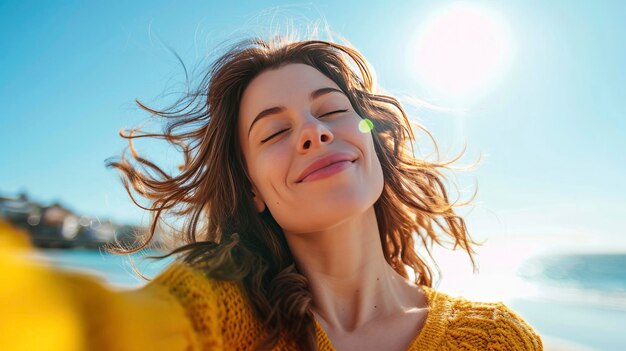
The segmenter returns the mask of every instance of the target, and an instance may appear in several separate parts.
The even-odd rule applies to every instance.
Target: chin
[[[349,199],[344,198],[340,201],[324,202],[322,203],[326,205],[320,205],[322,202],[311,203],[303,208],[301,212],[291,214],[286,216],[277,221],[285,231],[289,232],[298,233],[315,232],[329,229],[346,221],[364,215],[368,210],[373,209],[373,205],[377,199],[373,199],[365,202],[360,199],[353,198]]]

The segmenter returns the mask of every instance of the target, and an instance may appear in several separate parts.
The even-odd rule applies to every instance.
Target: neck
[[[384,257],[374,210],[372,206],[367,212],[325,230],[312,233],[285,233],[290,248],[300,271],[307,277],[313,300],[313,308],[315,316],[326,328],[341,332],[352,332],[365,326],[369,323],[407,311],[417,302],[415,286],[404,278],[388,265]]]

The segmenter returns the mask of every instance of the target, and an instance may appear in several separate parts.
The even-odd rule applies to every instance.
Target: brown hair
[[[415,138],[411,124],[400,102],[393,97],[377,93],[372,69],[362,55],[352,47],[322,40],[290,41],[277,37],[271,40],[249,39],[237,43],[214,62],[202,80],[199,90],[188,93],[171,108],[163,110],[152,109],[137,101],[141,108],[168,121],[162,133],[144,133],[134,130],[120,135],[129,140],[132,156],[130,161],[123,155],[119,161],[110,161],[107,165],[121,171],[124,186],[134,202],[139,206],[131,189],[150,203],[145,209],[153,213],[149,235],[139,246],[129,250],[112,248],[117,253],[130,253],[142,249],[152,240],[156,229],[166,214],[186,220],[178,232],[183,245],[158,258],[176,255],[178,259],[201,269],[211,278],[239,282],[266,332],[266,338],[256,346],[261,350],[275,346],[283,332],[305,350],[317,349],[311,293],[307,290],[307,278],[298,272],[281,228],[267,209],[259,215],[253,204],[250,181],[246,175],[237,132],[239,105],[244,90],[251,81],[263,71],[278,68],[289,63],[303,63],[313,67],[332,80],[345,92],[356,112],[373,123],[373,141],[384,175],[384,190],[374,206],[385,258],[389,265],[408,280],[406,265],[415,271],[415,283],[433,287],[432,269],[415,249],[415,239],[420,240],[430,257],[433,242],[443,246],[441,239],[445,235],[454,239],[454,249],[459,246],[468,253],[475,271],[472,244],[478,244],[469,237],[464,220],[455,213],[454,208],[471,202],[458,203],[449,200],[442,171],[458,160],[460,155],[446,162],[417,159],[412,148]],[[131,141],[144,137],[161,138],[180,149],[185,157],[179,173],[171,175],[135,152]],[[430,138],[437,151],[437,144],[426,129],[417,125]]]

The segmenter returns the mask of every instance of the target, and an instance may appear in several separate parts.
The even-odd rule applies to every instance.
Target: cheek
[[[278,189],[285,183],[288,176],[287,156],[276,151],[266,151],[255,156],[253,164],[254,171],[252,176],[258,190],[266,203],[278,201]]]
[[[340,130],[339,138],[344,138],[355,147],[359,149],[365,158],[366,173],[365,177],[368,184],[375,184],[374,189],[380,189],[381,193],[384,180],[383,175],[382,168],[375,149],[373,137],[373,131],[363,132],[359,130],[359,124],[363,119],[355,114],[352,119],[347,119],[343,122],[338,130]]]
[[[384,186],[384,176],[381,164],[376,151],[372,135],[368,133],[363,135],[367,138],[366,139],[365,144],[367,149],[368,159],[370,167],[370,175],[369,173],[370,182],[375,185],[376,192],[380,195]]]

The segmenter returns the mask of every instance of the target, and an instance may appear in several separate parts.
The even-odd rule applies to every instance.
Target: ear
[[[259,213],[262,213],[265,209],[265,203],[257,188],[253,185],[252,186],[252,190],[253,200],[256,208]]]

